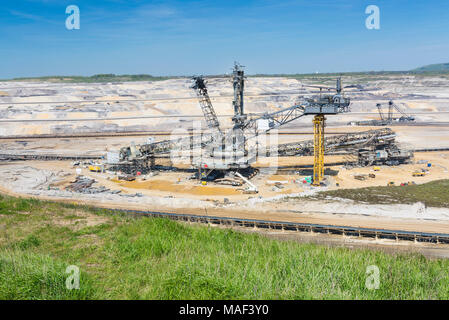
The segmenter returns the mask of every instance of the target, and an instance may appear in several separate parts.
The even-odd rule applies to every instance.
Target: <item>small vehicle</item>
[[[412,173],[412,176],[415,177],[420,177],[425,176],[425,172],[421,171],[416,171]]]
[[[101,167],[97,165],[89,165],[88,167],[89,171],[94,172],[101,172]]]

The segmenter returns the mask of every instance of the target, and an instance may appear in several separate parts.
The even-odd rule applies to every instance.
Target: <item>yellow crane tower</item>
[[[316,87],[320,89],[320,93],[318,97],[307,100],[304,114],[314,115],[313,123],[314,129],[314,156],[313,177],[312,186],[320,186],[324,178],[324,154],[325,148],[324,141],[325,115],[335,115],[340,113],[349,111],[350,99],[343,96],[342,91],[341,78],[337,78],[336,88],[331,88],[319,86],[308,86],[311,87]],[[321,93],[323,89],[330,91],[335,90],[337,94],[328,94],[324,95]]]
[[[319,186],[324,177],[324,137],[325,117],[322,113],[314,116],[313,122],[314,128],[314,158],[313,175],[313,179],[312,186]]]

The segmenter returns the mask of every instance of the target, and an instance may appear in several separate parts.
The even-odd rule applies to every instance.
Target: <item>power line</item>
[[[103,103],[112,102],[116,103],[125,102],[134,102],[157,101],[165,101],[182,100],[186,100],[197,99],[197,97],[178,97],[176,98],[159,98],[137,99],[113,99],[91,100],[85,100],[63,101],[46,101],[24,102],[0,102],[0,105],[22,105],[39,104],[37,105],[46,104],[60,104],[83,103],[92,102]],[[299,95],[299,93],[288,92],[288,93],[265,94],[261,94],[245,95],[248,97],[278,96],[289,95]],[[234,97],[231,95],[220,95],[216,96],[209,96],[212,98],[227,98]]]
[[[68,118],[60,119],[9,119],[5,118],[0,120],[0,122],[61,122],[69,122],[92,121],[107,121],[122,120],[151,119],[174,118],[201,118],[205,117],[201,114],[188,115],[186,114],[180,114],[178,115],[160,115],[148,116],[142,115],[138,116],[122,117],[95,118],[80,118],[66,119]],[[449,113],[449,111],[437,111],[433,112],[414,112],[408,113],[415,115],[430,115],[445,114]],[[352,112],[348,115],[377,115],[377,112]],[[266,113],[248,113],[248,116],[258,117],[262,116]],[[227,118],[232,117],[232,114],[221,114],[216,117]]]

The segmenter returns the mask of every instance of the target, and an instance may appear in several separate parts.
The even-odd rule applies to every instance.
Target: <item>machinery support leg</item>
[[[315,115],[313,122],[314,126],[314,160],[313,179],[312,186],[319,186],[324,177],[324,131],[325,119],[324,115]]]
[[[153,157],[151,157],[149,161],[150,163],[149,167],[151,168],[149,169],[153,169],[155,166],[155,158]]]

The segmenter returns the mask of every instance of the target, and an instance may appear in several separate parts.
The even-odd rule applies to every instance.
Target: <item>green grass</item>
[[[433,64],[420,67],[412,70],[412,71],[417,72],[449,72],[449,63],[442,63],[438,64]]]
[[[87,299],[91,298],[94,288],[83,273],[80,278],[80,286],[79,290],[68,290],[65,285],[66,279],[71,273],[66,273],[66,265],[54,259],[47,255],[34,253],[21,250],[2,250],[0,253],[0,299],[45,299],[52,300],[75,299]]]
[[[380,251],[354,250],[299,243],[291,241],[277,241],[255,234],[247,234],[225,229],[220,229],[203,226],[191,226],[164,219],[144,218],[136,219],[122,215],[111,215],[104,210],[33,200],[24,200],[0,195],[0,298],[7,299],[335,299],[449,299],[449,260],[429,260],[417,254],[387,254]],[[80,290],[65,290],[66,267],[70,265],[77,265],[81,271]],[[365,287],[366,267],[376,265],[380,270],[380,289],[370,291]]]
[[[399,203],[410,204],[418,202],[423,202],[426,206],[439,207],[449,207],[449,180],[439,180],[419,185],[397,186],[370,187],[355,189],[342,189],[323,192],[315,196],[319,199],[324,199],[327,197],[333,197],[349,199],[357,201],[375,204],[392,204]]]

